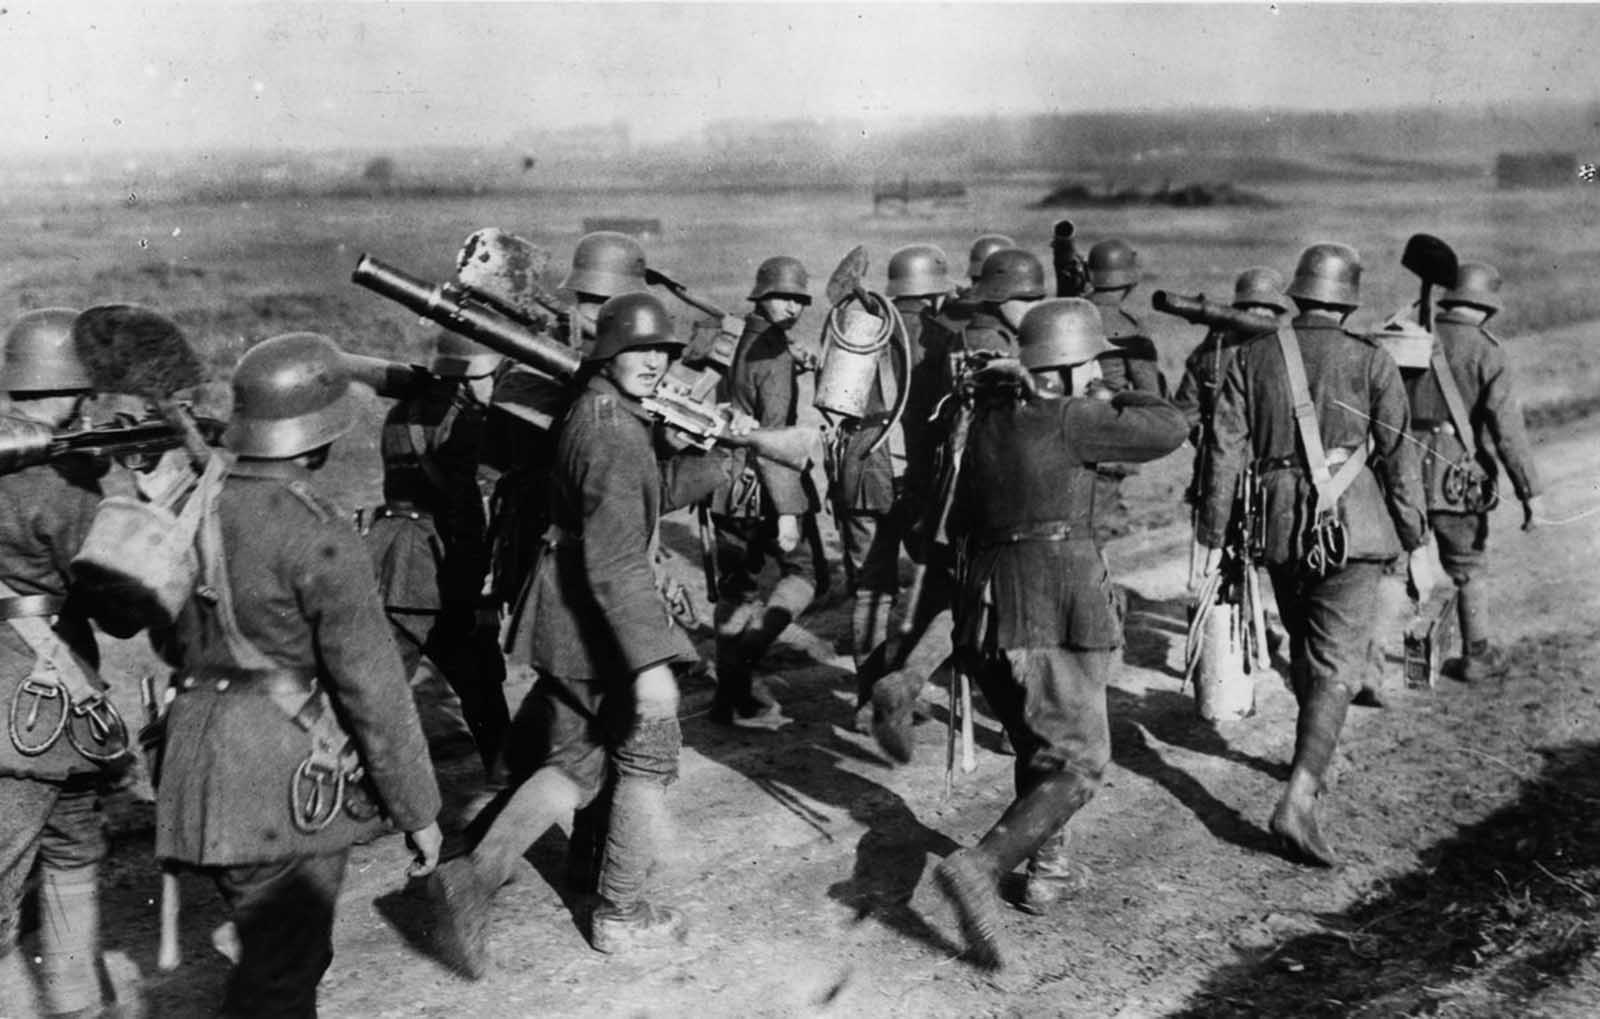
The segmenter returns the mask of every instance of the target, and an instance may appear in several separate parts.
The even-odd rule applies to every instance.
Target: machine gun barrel
[[[7,474],[73,454],[96,456],[131,455],[162,452],[185,445],[185,439],[181,430],[164,420],[154,420],[128,425],[116,425],[71,432],[57,432],[48,425],[25,418],[0,415],[0,474]],[[202,418],[195,421],[199,431],[207,442],[216,442],[224,427],[221,422]]]
[[[1259,333],[1275,330],[1278,324],[1275,318],[1241,310],[1228,305],[1206,299],[1203,295],[1188,296],[1157,289],[1151,296],[1152,307],[1157,311],[1172,315],[1193,323],[1229,328],[1245,333]]]
[[[559,379],[571,378],[580,368],[581,356],[578,351],[536,334],[524,325],[484,306],[450,285],[432,284],[363,253],[352,275],[352,282],[398,303],[419,315],[480,343],[518,362]]]

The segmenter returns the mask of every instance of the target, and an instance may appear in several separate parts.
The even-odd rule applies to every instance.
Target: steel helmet
[[[324,335],[301,332],[277,336],[257,344],[242,355],[233,376],[234,414],[222,438],[225,446],[241,456],[265,459],[288,459],[327,444],[349,431],[355,422],[354,409],[349,396],[350,372],[338,347]]]
[[[573,292],[591,294],[604,298],[644,290],[646,262],[643,248],[635,238],[619,232],[597,231],[583,235],[574,251],[571,270],[560,286]]]
[[[670,346],[681,349],[685,344],[676,337],[674,321],[660,300],[649,293],[630,293],[608,299],[598,310],[596,321],[596,341],[583,360],[587,362],[608,361],[622,351],[645,347]]]
[[[1268,267],[1251,267],[1241,272],[1236,281],[1233,302],[1234,307],[1263,306],[1274,308],[1280,313],[1287,311],[1287,300],[1283,294],[1284,280],[1280,272]]]
[[[1141,280],[1137,253],[1126,241],[1114,238],[1097,243],[1090,250],[1086,260],[1091,284],[1098,289],[1110,289],[1133,286]]]
[[[1046,296],[1045,271],[1041,261],[1028,251],[1018,248],[1005,248],[994,252],[984,260],[981,271],[971,290],[971,296],[978,301],[997,303],[1014,299],[1039,299]]]
[[[64,308],[44,308],[28,312],[17,319],[5,336],[3,383],[6,392],[17,393],[90,391],[93,385],[73,343],[72,326],[79,312]]]
[[[770,296],[777,295],[792,297],[807,305],[811,303],[807,270],[799,260],[789,256],[774,256],[763,261],[757,269],[754,285],[747,300],[754,301]]]
[[[997,234],[986,234],[976,239],[970,250],[968,272],[969,279],[976,280],[981,274],[983,263],[994,252],[1004,249],[1018,247],[1012,238]]]
[[[930,244],[913,244],[899,248],[892,254],[888,264],[886,294],[890,298],[906,296],[922,296],[947,293],[952,289],[949,277],[948,260],[942,249]]]
[[[1100,311],[1097,306],[1082,298],[1054,298],[1041,301],[1028,310],[1021,322],[1018,339],[1019,357],[1022,365],[1030,370],[1069,367],[1087,362],[1115,348],[1107,341]]]
[[[1300,257],[1292,280],[1285,292],[1289,297],[1334,306],[1353,309],[1359,305],[1360,259],[1355,249],[1339,243],[1318,243],[1307,247]]]
[[[503,356],[460,334],[450,331],[443,331],[439,335],[434,353],[429,366],[433,373],[444,378],[481,378],[494,373],[503,361]]]
[[[1477,307],[1493,313],[1501,310],[1502,305],[1498,296],[1502,281],[1498,270],[1486,263],[1474,261],[1464,261],[1459,263],[1456,285],[1441,295],[1439,299],[1439,304],[1465,304]]]

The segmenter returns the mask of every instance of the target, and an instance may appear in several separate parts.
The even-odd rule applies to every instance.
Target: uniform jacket
[[[993,351],[1008,357],[1017,357],[1019,349],[1016,331],[1000,317],[986,306],[979,305],[966,320],[960,332],[960,340],[956,346],[958,350],[970,352],[979,351]]]
[[[1491,478],[1497,476],[1496,450],[1518,498],[1524,501],[1540,492],[1541,487],[1520,405],[1512,390],[1510,373],[1498,342],[1483,326],[1446,309],[1435,317],[1435,332],[1465,405],[1478,447],[1478,462]],[[1451,422],[1451,418],[1441,389],[1431,367],[1408,382],[1413,426],[1420,431]],[[1465,452],[1462,445],[1453,451],[1458,456]]]
[[[923,306],[914,315],[906,313],[904,319],[909,330],[912,359],[909,387],[903,419],[906,441],[907,460],[904,489],[914,504],[922,505],[931,498],[932,480],[936,455],[943,433],[933,420],[941,402],[952,390],[950,356],[960,343],[961,325],[942,313],[936,314],[922,302]],[[912,306],[908,303],[904,311],[909,312]]]
[[[1115,349],[1099,357],[1105,382],[1114,392],[1128,389],[1167,397],[1169,390],[1158,366],[1158,353],[1154,343],[1145,333],[1139,320],[1123,307],[1121,294],[1114,291],[1091,292],[1088,299],[1099,308],[1107,339]]]
[[[499,473],[490,501],[487,542],[489,547],[492,597],[504,605],[514,604],[528,581],[542,536],[548,524],[548,490],[556,443],[555,430],[572,401],[571,387],[514,364],[501,370],[485,419],[480,464]]]
[[[1111,584],[1094,538],[1095,463],[1107,460],[1142,462],[1156,459],[1181,446],[1186,430],[1183,415],[1164,400],[1149,394],[1126,392],[1108,400],[1081,397],[979,405],[970,432],[951,525],[952,533],[966,541],[967,566],[962,580],[957,637],[962,646],[990,650],[1065,646],[1085,650],[1120,647],[1122,634],[1113,608]],[[989,619],[982,618],[987,595]]]
[[[484,437],[486,409],[463,383],[439,381],[418,396],[396,403],[386,417],[380,437],[386,514],[373,523],[367,538],[378,568],[385,605],[393,610],[435,612],[448,607],[469,612],[476,607],[488,567],[485,509],[478,478],[478,460]]]
[[[1186,359],[1184,374],[1172,402],[1185,416],[1190,428],[1189,439],[1195,450],[1194,469],[1188,497],[1192,503],[1199,499],[1198,490],[1203,481],[1204,441],[1214,412],[1217,392],[1240,344],[1245,338],[1228,329],[1213,328]]]
[[[43,595],[67,599],[70,592],[69,563],[82,544],[101,498],[99,465],[80,456],[0,476],[0,577],[16,596]],[[0,738],[0,774],[54,779],[98,770],[98,766],[76,753],[64,734],[49,751],[30,757],[18,753],[8,738]],[[0,624],[0,712],[10,711],[16,689],[30,674],[36,661],[32,649],[8,622]],[[98,665],[98,651],[82,595],[76,593],[56,617],[55,632],[90,666]],[[138,720],[129,718],[130,731],[137,728]],[[91,672],[90,680],[105,685]]]
[[[649,666],[672,660],[694,660],[695,651],[686,634],[674,623],[656,586],[652,555],[661,512],[697,501],[728,482],[736,458],[721,449],[705,454],[692,450],[658,461],[656,427],[649,415],[602,374],[590,378],[561,425],[551,497],[551,530],[518,616],[512,651],[542,671],[566,679],[612,678],[625,682]]]
[[[735,408],[755,418],[762,428],[781,428],[795,425],[798,412],[798,391],[796,367],[785,330],[776,327],[757,310],[746,315],[744,330],[736,347],[728,377],[719,384],[718,399],[731,402]],[[780,515],[796,515],[814,511],[817,507],[813,496],[804,483],[803,472],[757,457],[753,463],[762,485],[768,512]],[[721,513],[725,507],[713,504],[713,509]]]
[[[1426,525],[1418,453],[1405,438],[1410,416],[1396,364],[1374,344],[1319,317],[1300,316],[1294,322],[1325,451],[1351,450],[1371,442],[1370,460],[1340,500],[1351,559],[1386,559],[1424,543]],[[1284,362],[1274,333],[1264,333],[1241,346],[1226,373],[1207,440],[1205,476],[1197,537],[1203,544],[1220,548],[1240,475],[1252,460],[1259,466],[1265,529],[1265,561],[1273,565],[1300,561],[1305,531],[1312,522],[1312,488],[1300,446]]]
[[[242,635],[280,667],[314,673],[359,751],[376,798],[399,829],[410,831],[426,827],[438,815],[440,797],[412,696],[379,596],[367,551],[347,517],[309,490],[310,472],[290,461],[240,461],[231,468],[216,502],[234,610]],[[247,678],[236,678],[225,691],[206,678],[235,664],[217,619],[214,600],[197,591],[161,644],[180,675],[197,681],[172,702],[167,718],[167,741],[157,802],[157,856],[194,864],[231,866],[337,851],[373,830],[344,813],[316,835],[302,834],[290,820],[289,795],[292,777],[311,745],[307,734]]]

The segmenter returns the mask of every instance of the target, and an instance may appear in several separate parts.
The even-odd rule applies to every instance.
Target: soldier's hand
[[[1523,518],[1522,531],[1531,531],[1537,529],[1542,513],[1543,506],[1542,497],[1538,496],[1531,496],[1523,501]]]
[[[1219,547],[1202,546],[1204,550],[1198,579],[1202,581],[1217,573],[1221,568],[1223,556],[1223,549]],[[1197,582],[1194,586],[1198,589],[1199,585]]]
[[[407,875],[416,878],[424,877],[432,873],[437,868],[442,844],[442,835],[438,825],[436,821],[423,829],[405,834],[407,844],[413,851],[413,861],[407,869]]]
[[[793,551],[799,544],[801,537],[801,531],[798,516],[791,514],[779,515],[777,523],[777,542],[780,549],[786,553]]]
[[[743,439],[759,428],[759,421],[752,416],[736,408],[728,406],[725,411],[728,417],[728,423],[726,437],[733,439]]]
[[[1425,546],[1412,551],[1409,555],[1407,568],[1408,592],[1418,603],[1427,601],[1431,595],[1436,582],[1433,569]]]

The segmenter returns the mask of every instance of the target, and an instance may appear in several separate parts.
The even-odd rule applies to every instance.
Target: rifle
[[[130,424],[119,424],[59,433],[49,425],[26,418],[0,414],[0,474],[7,474],[74,454],[97,456],[131,456],[163,452],[187,444],[184,429],[165,418]],[[206,442],[215,443],[220,437],[225,424],[208,418],[196,418],[195,424]]]
[[[1275,330],[1279,324],[1276,318],[1238,309],[1226,304],[1209,300],[1202,295],[1188,296],[1171,293],[1165,290],[1156,290],[1151,295],[1152,307],[1159,312],[1172,315],[1193,323],[1228,328],[1244,334],[1253,334]]]

